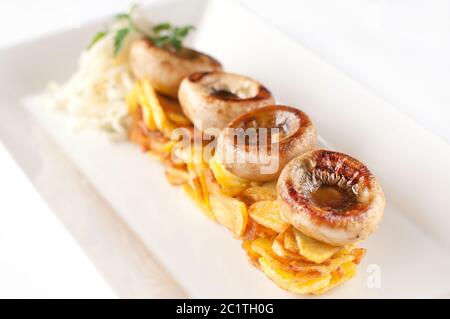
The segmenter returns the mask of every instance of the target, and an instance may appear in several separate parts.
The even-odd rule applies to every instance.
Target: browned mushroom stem
[[[216,153],[222,164],[234,174],[243,178],[255,181],[268,181],[276,179],[285,165],[293,158],[314,148],[317,138],[315,128],[308,116],[303,112],[292,107],[277,105],[272,105],[247,112],[234,120],[225,128],[219,136]]]
[[[381,188],[374,177],[364,164],[349,156],[341,153],[323,150],[314,150],[298,157],[293,160],[283,169],[277,184],[278,200],[282,216],[296,228],[305,234],[320,241],[336,246],[340,246],[356,242],[365,239],[375,230],[383,215],[385,204],[384,196]]]

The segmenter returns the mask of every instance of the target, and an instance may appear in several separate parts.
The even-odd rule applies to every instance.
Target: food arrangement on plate
[[[357,246],[374,231],[382,218],[385,205],[383,192],[376,179],[365,165],[351,156],[334,151],[316,148],[317,132],[309,116],[295,107],[277,104],[274,96],[262,83],[247,76],[226,72],[218,60],[184,45],[183,40],[195,28],[191,26],[178,27],[163,23],[152,26],[135,9],[126,14],[119,14],[109,28],[98,33],[82,54],[78,71],[65,85],[51,85],[51,100],[53,105],[65,109],[72,115],[77,126],[88,126],[102,129],[115,138],[126,138],[163,163],[167,179],[171,184],[181,187],[206,216],[226,227],[236,239],[241,240],[250,262],[283,289],[300,294],[321,294],[354,277],[366,250]]]

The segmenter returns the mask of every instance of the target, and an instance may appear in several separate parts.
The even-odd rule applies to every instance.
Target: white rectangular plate
[[[191,23],[197,26],[192,45],[202,51],[207,52],[221,60],[227,70],[252,76],[268,86],[276,97],[288,104],[299,107],[311,116],[326,146],[351,154],[366,163],[380,180],[387,198],[385,217],[378,231],[362,245],[368,252],[355,279],[328,293],[324,297],[440,297],[450,293],[450,231],[450,195],[449,146],[397,111],[381,99],[237,4],[231,1],[170,1],[148,7],[148,16],[155,22],[168,20],[178,23]],[[40,39],[0,52],[0,137],[52,208],[58,210],[70,210],[73,202],[84,203],[81,207],[93,214],[112,209],[124,222],[190,297],[275,298],[296,297],[278,287],[248,263],[240,245],[225,229],[206,219],[179,189],[169,186],[164,177],[162,167],[140,152],[136,146],[127,143],[115,144],[98,132],[84,131],[76,135],[68,133],[66,114],[45,110],[42,99],[34,96],[45,88],[47,81],[66,79],[74,70],[78,53],[102,22],[97,21],[87,26]],[[76,187],[85,177],[93,187],[91,197]],[[381,287],[371,287],[373,270],[380,271]],[[42,184],[42,176],[50,175],[55,166],[59,175]],[[70,229],[77,220],[72,216],[66,224]],[[80,212],[80,218],[90,218],[86,212]],[[49,155],[61,150],[64,156]],[[104,263],[96,261],[94,260],[101,271]],[[73,174],[74,169],[79,170],[79,175]]]

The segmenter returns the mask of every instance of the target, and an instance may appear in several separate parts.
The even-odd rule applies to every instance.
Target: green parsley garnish
[[[89,45],[88,45],[87,49],[89,49],[93,46],[99,41],[104,38],[107,34],[107,32],[105,31],[100,31],[96,33],[96,34],[92,39]]]
[[[135,6],[133,6],[128,13],[120,13],[115,16],[116,21],[124,19],[128,21],[128,26],[115,31],[114,38],[114,54],[117,56],[120,52],[123,46],[125,40],[130,33],[135,32],[149,39],[156,46],[162,48],[179,52],[182,48],[182,43],[189,33],[190,31],[195,29],[194,26],[189,25],[180,27],[174,26],[167,22],[158,24],[152,28],[150,36],[145,32],[138,28],[133,21],[131,16]],[[107,31],[99,31],[93,38],[87,48],[89,49],[95,45],[99,41],[105,37],[108,33]]]
[[[149,39],[157,46],[163,48],[168,48],[173,49],[177,52],[181,50],[184,38],[188,35],[190,31],[195,29],[194,26],[190,25],[179,27],[172,26],[171,24],[166,22],[157,25],[153,27],[153,36]]]
[[[131,29],[129,28],[122,28],[117,31],[114,37],[114,54],[117,56],[119,53],[123,45],[123,43],[128,34],[130,33]]]

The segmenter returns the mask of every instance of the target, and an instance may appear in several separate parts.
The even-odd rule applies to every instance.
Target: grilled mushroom
[[[312,150],[316,144],[317,136],[315,128],[308,116],[303,112],[295,108],[279,105],[272,105],[250,111],[233,120],[222,132],[219,137],[216,151],[219,161],[230,171],[236,175],[252,181],[268,181],[276,179],[285,165],[296,156]]]
[[[243,113],[268,105],[273,104],[274,100],[271,94],[266,88],[256,81],[247,77],[235,74],[220,72],[198,72],[191,75],[183,80],[181,84],[178,96],[184,112],[198,128],[204,131],[210,128],[222,129],[232,120]]]
[[[324,150],[314,150],[298,157],[293,160],[283,169],[277,184],[278,200],[282,216],[296,228],[308,236],[332,245],[340,246],[356,242],[365,239],[375,230],[383,215],[385,204],[384,195],[380,186],[366,166],[357,160],[345,154]]]
[[[179,86],[183,78],[195,72],[202,71],[218,71],[222,69],[220,63],[210,56],[188,48],[183,48],[179,51],[174,51],[169,49],[157,47],[149,40],[142,38],[133,42],[130,51],[130,64],[133,74],[139,79],[144,78],[148,79],[157,92],[176,98],[177,98]]]

